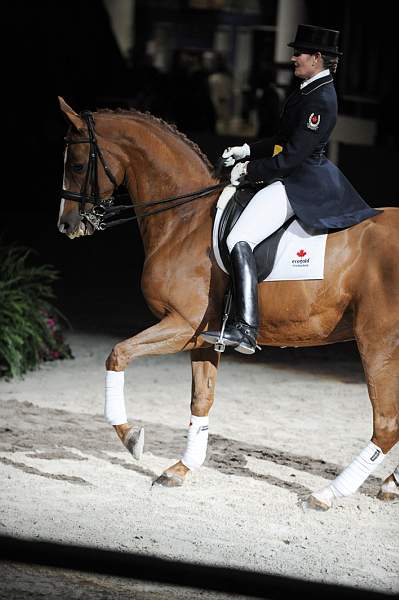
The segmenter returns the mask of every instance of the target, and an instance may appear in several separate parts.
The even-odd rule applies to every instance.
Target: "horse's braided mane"
[[[195,153],[200,157],[212,174],[214,174],[214,168],[208,158],[195,142],[189,139],[185,134],[178,130],[175,124],[166,121],[159,117],[157,117],[148,112],[144,113],[133,108],[128,110],[126,109],[118,108],[114,110],[110,109],[101,109],[97,110],[97,114],[119,114],[132,117],[137,116],[146,120],[157,124],[165,128],[178,137],[194,150]]]

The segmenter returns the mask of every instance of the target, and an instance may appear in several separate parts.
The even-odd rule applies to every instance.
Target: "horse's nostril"
[[[58,228],[61,233],[71,233],[75,227],[75,225],[71,222],[66,221],[62,220],[64,221],[60,221],[58,225]]]
[[[78,215],[69,214],[61,217],[58,223],[58,228],[61,233],[69,234],[74,232],[78,228],[80,221],[80,216]]]

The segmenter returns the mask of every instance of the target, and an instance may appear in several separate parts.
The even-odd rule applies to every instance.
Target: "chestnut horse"
[[[373,410],[373,441],[385,455],[399,441],[399,209],[390,207],[378,215],[346,230],[337,231],[327,236],[324,280],[265,282],[258,285],[260,321],[258,344],[280,347],[300,347],[324,345],[355,339],[361,356]],[[217,196],[215,191],[204,198],[144,217],[136,210],[145,253],[142,281],[142,290],[149,307],[159,320],[157,324],[115,345],[106,361],[106,371],[124,371],[131,361],[139,357],[190,351],[192,368],[191,414],[201,417],[207,416],[212,406],[220,354],[198,337],[202,330],[220,328],[223,300],[229,279],[216,264],[211,245],[212,224]],[[151,199],[182,195],[220,183],[207,159],[197,146],[172,126],[153,116],[135,111],[101,110],[93,114],[93,130],[89,131],[87,119],[77,113],[60,98],[60,106],[70,123],[65,156],[64,187],[70,194],[63,193],[58,224],[60,231],[71,237],[92,234],[96,227],[82,210],[82,191],[95,187],[98,199],[109,198],[115,188],[124,183],[132,199],[148,209]],[[155,480],[162,485],[181,485],[189,469],[179,460]],[[398,498],[397,470],[384,481],[379,494],[380,499]],[[90,166],[88,141],[94,135],[97,152],[95,169],[98,183],[84,181]],[[115,426],[116,433],[136,458],[141,453],[125,442],[135,427],[126,422]],[[331,506],[312,495],[309,500],[309,506],[326,509]],[[90,198],[85,196],[86,207],[93,208]]]

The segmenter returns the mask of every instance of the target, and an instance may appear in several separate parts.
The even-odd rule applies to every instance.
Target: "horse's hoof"
[[[399,500],[399,494],[395,493],[387,492],[380,490],[378,494],[377,495],[377,499],[381,500],[382,501],[388,501]]]
[[[377,498],[382,501],[390,501],[399,500],[399,487],[395,480],[393,475],[390,475],[383,483],[377,495]]]
[[[153,481],[152,486],[157,485],[165,487],[181,487],[184,482],[184,478],[179,475],[165,471],[163,474]]]
[[[131,427],[125,434],[122,439],[122,442],[126,448],[132,455],[136,460],[140,460],[142,456],[143,452],[144,444],[144,428],[140,427]]]
[[[330,505],[314,496],[315,495],[310,495],[302,504],[303,508],[321,511],[326,511],[330,509],[332,505]]]

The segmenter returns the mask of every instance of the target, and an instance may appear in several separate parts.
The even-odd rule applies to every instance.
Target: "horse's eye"
[[[70,166],[74,172],[79,173],[83,171],[84,167],[84,165],[82,164],[74,164]]]

